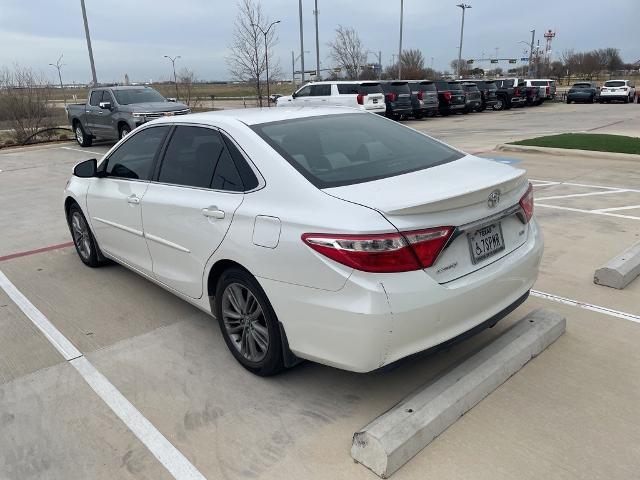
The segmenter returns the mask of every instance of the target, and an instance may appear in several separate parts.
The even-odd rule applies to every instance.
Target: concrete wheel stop
[[[601,268],[595,271],[594,278],[594,283],[600,285],[606,286],[618,289],[623,289],[637,277],[640,275],[640,241],[630,248],[611,260]]]
[[[354,434],[351,452],[352,458],[383,478],[388,478],[464,414],[518,371],[528,362],[543,351],[566,331],[566,318],[550,310],[539,309],[531,312],[482,349],[431,383],[415,391],[391,409]]]

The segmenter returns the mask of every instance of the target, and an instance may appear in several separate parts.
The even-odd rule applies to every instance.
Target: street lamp
[[[278,20],[273,22],[272,22],[266,30],[266,31],[258,24],[250,24],[254,27],[258,28],[264,35],[265,51],[266,78],[267,88],[267,104],[270,108],[269,98],[270,98],[269,76],[268,57],[268,44],[267,37],[271,28],[282,21]]]
[[[457,70],[457,75],[459,79],[460,77],[461,63],[462,57],[463,35],[464,29],[465,13],[466,9],[472,8],[472,6],[467,4],[462,3],[455,6],[462,8],[462,18],[460,38],[459,51],[458,55]]]
[[[400,29],[399,42],[398,65],[398,79],[400,80],[402,77],[402,65],[401,61],[403,34],[403,0],[401,0],[400,5]]]
[[[65,65],[61,63],[62,57],[63,59],[63,53],[59,58],[55,64],[51,63],[48,65],[52,66],[58,70],[59,79],[61,91],[63,92],[64,103],[66,107],[66,94],[65,94],[63,85],[61,77],[61,68]]]
[[[167,55],[164,55],[164,58],[166,58],[170,60],[172,64],[173,69],[174,81],[176,93],[176,100],[179,100],[179,96],[177,83],[177,79],[175,67],[175,61],[180,58],[181,58],[181,56],[171,57]]]

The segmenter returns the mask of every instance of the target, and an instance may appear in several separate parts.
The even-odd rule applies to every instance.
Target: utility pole
[[[59,58],[55,64],[51,63],[48,65],[52,66],[57,69],[59,77],[59,81],[61,90],[63,93],[64,103],[66,107],[66,94],[65,94],[62,80],[61,75],[61,68],[65,65],[61,63],[62,57],[63,59],[63,53]]]
[[[273,22],[269,26],[266,31],[258,24],[250,24],[257,28],[262,32],[264,36],[265,50],[265,60],[266,72],[267,94],[267,104],[270,108],[270,95],[269,76],[268,53],[268,39],[267,39],[270,29],[282,21],[278,20]]]
[[[462,19],[460,37],[459,49],[457,67],[457,77],[460,78],[461,68],[462,55],[463,37],[465,17],[465,13],[466,9],[472,8],[471,5],[461,3],[456,6],[462,9]]]
[[[304,56],[304,50],[303,29],[302,0],[299,0],[299,24],[300,40],[301,62],[301,84],[304,84],[305,80]]]
[[[402,51],[403,29],[403,0],[400,0],[400,29],[399,42],[398,65],[398,80],[402,79],[402,70],[401,57]]]
[[[181,58],[181,56],[171,57],[167,55],[164,55],[164,57],[169,59],[171,61],[173,68],[174,81],[176,93],[176,100],[179,100],[179,94],[178,89],[176,72],[175,67],[175,61],[180,58]]]
[[[314,11],[315,19],[316,46],[316,81],[320,79],[320,67],[319,46],[319,34],[318,17],[319,13],[318,8],[318,0],[315,0],[315,7]]]
[[[84,0],[79,0],[81,1],[81,5],[84,23],[85,32],[90,62],[92,74],[93,84],[94,86],[97,85],[97,77],[95,67],[94,60],[91,43],[88,23],[86,11],[85,4]]]
[[[378,53],[378,67],[379,65],[378,77],[379,81],[381,79],[382,71],[382,53],[380,50]]]
[[[532,32],[531,42],[529,50],[529,61],[528,76],[531,78],[533,74],[533,53],[535,37],[535,29],[534,29],[530,31]]]
[[[295,54],[293,50],[291,51],[292,69],[292,84],[294,87],[295,89]]]

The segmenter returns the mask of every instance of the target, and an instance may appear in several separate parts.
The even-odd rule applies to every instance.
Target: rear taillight
[[[392,102],[394,102],[396,99],[397,98],[396,93],[392,92],[388,93],[387,92],[386,97],[387,101]]]
[[[517,86],[514,91],[514,95],[516,96],[520,96],[520,90]]]
[[[361,271],[377,273],[388,273],[418,270],[432,266],[454,231],[454,227],[440,227],[428,229],[398,233],[359,235],[325,234],[306,233],[302,235],[303,242],[319,253],[339,263]]]
[[[364,103],[364,98],[366,94],[358,94],[357,97],[357,102],[359,105],[363,105]]]
[[[445,100],[448,101],[450,101],[452,97],[452,96],[451,92],[447,91],[443,94]]]
[[[528,188],[526,192],[522,197],[519,202],[520,206],[521,207],[525,217],[525,223],[528,223],[531,219],[533,215],[534,209],[534,204],[533,187],[530,182]]]
[[[424,92],[422,91],[418,91],[417,96],[418,100],[423,100],[424,98]]]

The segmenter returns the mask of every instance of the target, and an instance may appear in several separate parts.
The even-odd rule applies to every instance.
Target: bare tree
[[[363,44],[356,30],[351,27],[345,27],[340,24],[336,30],[336,36],[334,41],[328,43],[330,50],[330,57],[334,62],[336,67],[340,67],[348,79],[357,79],[363,66],[366,62],[366,52]]]
[[[260,28],[266,30],[270,20],[264,15],[260,2],[253,0],[239,0],[238,5],[239,11],[234,24],[233,40],[230,46],[231,53],[226,59],[229,70],[232,76],[241,81],[254,83],[259,105],[262,106],[262,92],[261,77],[266,73],[265,50],[265,38]],[[266,49],[268,50],[270,77],[277,78],[282,75],[279,64],[272,51],[277,42],[277,37],[273,28],[268,34],[266,40]]]
[[[424,65],[424,57],[420,50],[416,49],[409,49],[402,52],[401,58],[403,79],[411,80],[416,79],[423,79],[428,78],[428,72]],[[386,68],[384,75],[385,79],[397,79],[399,74],[398,63],[396,63]]]
[[[460,67],[458,70],[458,61],[459,60],[455,59],[450,62],[450,66],[453,72],[459,72],[462,77],[468,76],[469,72],[469,64],[468,64],[466,59],[461,59],[460,62]]]
[[[6,67],[0,69],[0,120],[7,121],[13,130],[16,140],[21,143],[39,131],[48,128],[52,127],[53,105],[52,101],[53,91],[49,82],[43,74],[35,72],[32,68],[15,65],[12,70]]]
[[[191,70],[185,67],[180,70],[177,75],[178,89],[180,93],[180,97],[182,102],[191,108],[197,107],[200,103],[195,94],[194,89],[194,85],[197,81],[195,73]]]

